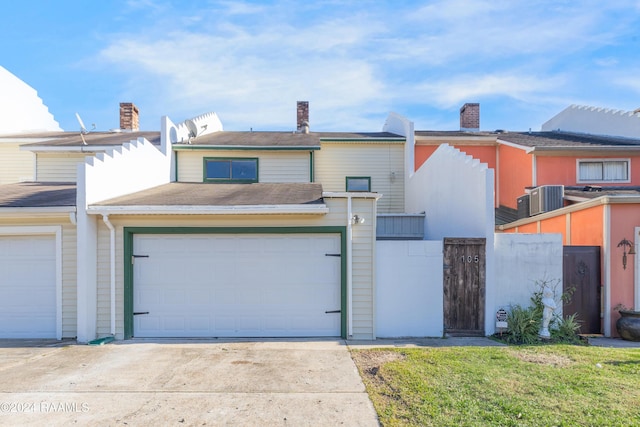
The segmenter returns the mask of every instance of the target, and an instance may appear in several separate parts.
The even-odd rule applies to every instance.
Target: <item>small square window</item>
[[[244,183],[249,183],[258,182],[258,159],[254,158],[204,158],[204,181],[209,182]]]
[[[351,192],[371,192],[371,177],[346,177],[346,191]]]

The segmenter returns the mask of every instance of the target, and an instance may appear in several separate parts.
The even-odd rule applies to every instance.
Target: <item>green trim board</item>
[[[310,180],[309,182],[313,183],[314,181],[314,152],[312,151],[310,151]]]
[[[341,337],[347,339],[347,236],[346,226],[313,226],[311,227],[123,227],[124,255],[124,338],[129,339],[134,336],[133,321],[134,281],[132,258],[134,253],[133,242],[135,234],[261,234],[319,234],[323,233],[340,235],[341,258]]]
[[[303,151],[320,150],[321,146],[230,146],[192,145],[173,145],[172,147],[174,151],[194,151],[203,150],[238,151]]]

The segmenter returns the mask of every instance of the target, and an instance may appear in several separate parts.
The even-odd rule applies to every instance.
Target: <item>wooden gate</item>
[[[484,325],[485,321],[485,272],[486,240],[482,238],[444,238],[444,333],[453,336],[481,336],[485,335]]]
[[[563,292],[572,294],[571,300],[563,305],[563,312],[565,316],[577,313],[577,318],[581,323],[580,333],[591,334],[598,334],[602,333],[601,324],[601,299],[600,246],[563,246]]]

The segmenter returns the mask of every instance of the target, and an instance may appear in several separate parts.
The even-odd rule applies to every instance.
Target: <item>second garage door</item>
[[[0,338],[56,338],[56,260],[55,237],[47,235],[30,235],[28,236],[0,236]]]
[[[341,336],[341,279],[340,236],[336,234],[236,234],[150,235],[140,234],[134,236],[134,277],[133,282],[134,316],[133,335],[137,337],[286,337]]]

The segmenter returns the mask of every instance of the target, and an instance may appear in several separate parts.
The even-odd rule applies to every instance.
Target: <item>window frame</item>
[[[371,192],[371,177],[369,176],[346,176],[345,179],[345,186],[346,192]],[[367,190],[350,190],[349,187],[349,181],[351,180],[367,180]]]
[[[584,158],[582,159],[576,159],[576,181],[578,184],[599,183],[631,183],[631,158]],[[581,164],[588,163],[601,163],[603,167],[603,175],[604,173],[604,164],[608,162],[622,162],[626,163],[626,172],[627,178],[623,180],[608,180],[603,178],[599,180],[589,179],[581,179],[580,168]]]
[[[216,183],[239,183],[246,184],[259,182],[259,158],[255,157],[203,157],[203,182]],[[234,161],[253,161],[255,164],[255,178],[245,179],[234,178],[232,174]],[[214,161],[227,161],[230,165],[230,178],[209,178],[207,174],[207,164]]]

